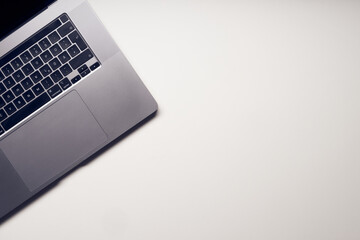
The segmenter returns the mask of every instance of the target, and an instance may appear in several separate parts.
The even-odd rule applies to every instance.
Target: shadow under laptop
[[[91,156],[86,160],[57,180],[38,193],[33,197],[25,202],[8,214],[6,215],[2,218],[0,218],[0,227],[8,220],[25,208],[30,205],[39,198],[41,197],[48,192],[52,190],[55,186],[59,184],[60,181],[65,178],[72,174],[73,172],[82,167],[85,165],[87,165],[104,153],[117,144],[125,138],[140,128],[152,119],[157,115],[159,114],[159,111],[157,111],[152,114],[127,131],[122,135],[114,140],[103,148]]]

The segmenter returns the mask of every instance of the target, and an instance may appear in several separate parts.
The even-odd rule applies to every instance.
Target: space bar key
[[[50,98],[47,93],[43,93],[43,94],[18,111],[13,115],[8,118],[4,121],[1,124],[6,131],[10,129],[23,120],[34,112],[39,109],[43,106],[48,102],[50,101]]]

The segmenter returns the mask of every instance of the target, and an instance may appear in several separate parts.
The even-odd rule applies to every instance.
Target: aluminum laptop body
[[[0,220],[12,211],[81,163],[102,148],[157,111],[157,104],[87,2],[83,0],[57,0],[0,41],[0,87],[2,93],[0,101],[0,123]]]

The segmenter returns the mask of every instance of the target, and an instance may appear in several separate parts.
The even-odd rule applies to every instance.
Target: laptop
[[[12,211],[73,169],[111,142],[149,117],[154,115],[157,110],[157,103],[142,82],[100,21],[87,1],[81,0],[13,0],[2,3],[1,9],[4,14],[0,15],[0,187],[0,219],[4,219]]]

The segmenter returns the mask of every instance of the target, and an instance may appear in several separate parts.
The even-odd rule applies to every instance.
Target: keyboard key
[[[52,71],[49,66],[50,65],[46,65],[42,67],[41,66],[40,71],[43,76],[44,77],[48,76]]]
[[[13,93],[12,93],[10,90],[6,92],[3,96],[4,100],[8,103],[12,101],[15,97]]]
[[[40,56],[43,61],[44,62],[46,63],[52,59],[53,57],[49,51],[48,49],[47,51],[46,51],[40,55]]]
[[[81,77],[78,75],[71,80],[72,84],[74,84],[81,80]]]
[[[2,70],[5,75],[6,76],[7,76],[11,75],[14,71],[14,69],[10,66],[12,65],[8,64],[6,66],[2,68]]]
[[[24,99],[28,102],[29,102],[35,98],[35,96],[31,90],[29,90],[23,94]]]
[[[60,38],[60,37],[56,31],[55,31],[48,36],[48,37],[52,44],[54,44],[61,39]]]
[[[69,82],[68,78],[66,78],[62,80],[59,82],[59,84],[63,90],[64,90],[68,89],[71,85],[70,80]]]
[[[5,118],[6,120],[7,115],[4,110],[1,109],[0,112],[0,122],[2,122]]]
[[[38,69],[40,67],[44,64],[40,58],[41,57],[39,57],[35,58],[32,62],[31,60],[31,63],[35,69]]]
[[[6,103],[5,102],[1,96],[0,98],[0,107],[1,109],[4,105],[5,106]]]
[[[21,60],[19,59],[21,58],[18,58],[14,59],[11,63],[12,67],[16,70],[23,66],[23,64]]]
[[[97,62],[91,66],[90,67],[91,70],[93,71],[99,67],[101,65]]]
[[[76,43],[81,50],[83,50],[87,48],[87,46],[85,42],[83,40],[80,35],[77,31],[72,32],[69,36],[69,37],[72,43]]]
[[[22,70],[26,76],[27,76],[33,72],[34,72],[34,70],[30,63],[29,63],[23,67]]]
[[[71,46],[71,44],[68,38],[66,37],[62,39],[62,41],[61,39],[59,43],[63,50],[65,50]]]
[[[73,70],[71,68],[68,64],[65,65],[60,68],[60,70],[64,76],[66,76],[70,74]]]
[[[44,89],[40,83],[39,83],[32,88],[33,91],[36,95],[37,96],[41,94],[43,91],[44,93]]]
[[[13,78],[11,76],[9,77],[2,82],[5,84],[6,88],[8,88],[8,89],[12,87],[16,84]]]
[[[51,78],[55,83],[59,81],[63,78],[62,73],[61,75],[60,71],[56,70],[58,71],[55,71],[55,72],[51,74]]]
[[[0,94],[3,94],[6,90],[6,88],[3,83],[0,83]]]
[[[67,52],[63,52],[63,53],[58,56],[58,57],[62,63],[63,64],[64,64],[70,60],[70,57],[68,53]]]
[[[39,44],[40,46],[43,51],[50,47],[51,45],[51,44],[47,38],[45,38],[39,42]]]
[[[68,20],[67,14],[66,16],[65,14],[61,16],[60,19],[62,22],[63,23],[67,22]]]
[[[5,110],[8,115],[10,115],[14,113],[15,113],[16,109],[16,108],[13,103],[10,103],[4,107]]]
[[[32,87],[33,86],[33,82],[28,78],[25,79],[25,80],[21,82],[21,84],[25,90],[26,90]]]
[[[74,27],[71,22],[68,22],[62,26],[58,29],[58,32],[61,36],[62,37],[66,36],[68,34],[74,30]]]
[[[78,69],[79,74],[80,74],[84,71],[88,69],[87,65],[86,64],[84,65],[79,68]]]
[[[61,49],[59,45],[57,44],[55,45],[50,48],[50,52],[51,52],[53,56],[56,56],[61,53],[62,50]]]
[[[43,106],[48,102],[50,101],[50,98],[47,93],[45,93],[40,96],[24,107],[15,113],[15,114],[4,121],[2,123],[3,128],[7,131],[23,120],[34,112],[39,109]]]
[[[21,97],[19,97],[16,99],[14,101],[15,106],[19,109],[23,107],[26,103],[24,99],[20,96]]]
[[[48,77],[43,80],[41,82],[44,88],[47,89],[54,85],[54,82]]]
[[[43,78],[39,71],[36,71],[36,72],[30,75],[31,80],[36,84],[38,82],[43,79]],[[29,80],[31,83],[30,79]]]
[[[24,91],[23,87],[19,84],[18,84],[12,88],[12,90],[15,95],[16,96],[17,96],[21,95]]]
[[[78,68],[92,58],[93,58],[93,56],[92,52],[88,49],[87,49],[75,58],[70,61],[69,63],[73,69],[77,69]]]
[[[38,56],[41,52],[41,51],[40,47],[36,44],[34,46],[29,49],[29,50],[33,57],[34,57]]]
[[[5,79],[5,77],[1,71],[0,72],[0,81],[3,81],[1,80]]]
[[[81,76],[84,77],[86,76],[90,73],[90,69],[87,69],[81,73]]]
[[[54,70],[58,69],[61,65],[60,61],[56,58],[52,60],[48,63],[53,70]]]
[[[5,132],[5,131],[1,126],[0,128],[0,136],[4,134]]]
[[[48,92],[51,98],[54,98],[59,95],[62,91],[60,87],[56,84],[56,85],[49,89]]]
[[[27,51],[25,52],[21,55],[20,56],[21,59],[24,63],[25,64],[31,60],[32,58],[31,54]]]
[[[21,70],[19,70],[13,74],[13,77],[16,82],[19,82],[25,78],[25,77]]]
[[[57,19],[49,24],[34,35],[26,40],[20,45],[7,54],[6,56],[0,59],[0,67],[1,67],[10,61],[29,48],[35,43],[41,40],[42,39],[51,32],[58,28],[61,24],[60,20]],[[26,63],[23,59],[24,63]]]
[[[79,48],[75,45],[74,45],[68,49],[68,53],[73,57],[74,57],[80,53],[80,52]]]

